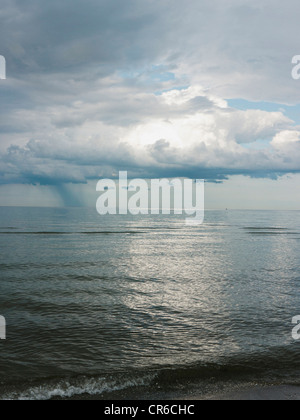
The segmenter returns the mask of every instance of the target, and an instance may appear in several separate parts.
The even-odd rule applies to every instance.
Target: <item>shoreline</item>
[[[133,393],[132,390],[124,390],[111,393],[91,394],[86,393],[69,396],[62,396],[56,395],[50,396],[49,400],[91,400],[112,402],[117,401],[121,402],[126,401],[197,401],[259,401],[263,400],[276,401],[296,401],[300,400],[300,385],[295,385],[279,384],[275,385],[265,384],[239,384],[241,385],[227,388],[207,390],[204,392],[196,388],[187,392],[183,391],[182,393],[178,391],[174,394],[173,392],[159,392],[155,393],[151,392],[141,393],[137,392]],[[20,399],[12,397],[8,399]]]
[[[70,398],[61,398],[64,400],[92,400],[112,402],[115,401],[157,401],[219,401],[259,401],[263,400],[276,401],[295,401],[300,400],[300,386],[292,385],[256,385],[258,386],[250,385],[244,387],[233,389],[226,391],[219,391],[208,393],[197,393],[196,390],[188,394],[172,396],[170,395],[157,395],[150,394],[132,398],[132,394],[128,395],[121,393],[119,395],[109,396],[105,397],[103,394],[90,395],[86,394],[74,396]]]
[[[290,385],[266,386],[264,387],[260,385],[256,387],[250,387],[243,390],[233,390],[226,392],[222,392],[215,394],[197,396],[197,395],[190,396],[189,398],[182,398],[185,400],[194,400],[198,401],[209,400],[215,401],[218,400],[249,401],[257,401],[264,400],[275,401],[279,401],[300,400],[300,386]]]

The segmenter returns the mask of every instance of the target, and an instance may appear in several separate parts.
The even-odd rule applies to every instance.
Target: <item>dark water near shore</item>
[[[69,397],[87,394],[114,397],[123,392],[129,395],[180,393],[192,386],[198,387],[229,382],[248,381],[300,383],[300,343],[292,339],[292,318],[300,313],[300,212],[206,211],[204,226],[187,226],[178,216],[142,217],[101,217],[92,209],[36,209],[0,208],[0,312],[7,320],[7,341],[0,341],[0,398],[36,398]]]

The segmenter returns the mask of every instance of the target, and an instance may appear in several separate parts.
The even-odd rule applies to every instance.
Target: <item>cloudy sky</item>
[[[292,57],[300,54],[299,37],[300,2],[295,0],[202,0],[51,0],[0,0],[0,52],[7,60],[7,80],[0,80],[0,205],[80,205],[96,203],[95,186],[100,177],[115,177],[119,171],[127,170],[131,177],[155,178],[183,176],[206,179],[209,207],[300,209],[300,81],[292,78]]]

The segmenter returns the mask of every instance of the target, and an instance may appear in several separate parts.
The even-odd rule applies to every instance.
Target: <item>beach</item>
[[[65,400],[85,400],[118,401],[159,401],[160,403],[164,401],[221,401],[295,401],[300,400],[300,386],[290,385],[264,385],[244,385],[228,391],[226,391],[211,393],[199,393],[189,392],[175,397],[171,395],[152,395],[142,394],[138,396],[131,394],[121,394],[108,398],[103,398],[103,395],[82,395],[76,398],[65,398]]]
[[[196,395],[191,397],[192,400],[227,400],[246,401],[244,400],[255,401],[266,400],[277,401],[300,400],[300,387],[285,385],[286,386],[282,386],[264,387],[259,386],[243,390],[233,392],[233,391],[228,392],[214,395],[206,395],[205,397]]]

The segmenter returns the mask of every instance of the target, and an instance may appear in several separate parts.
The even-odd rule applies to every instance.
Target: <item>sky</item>
[[[7,79],[0,82],[0,205],[67,206],[95,205],[97,198],[96,185],[99,178],[115,178],[119,171],[128,171],[130,178],[170,178],[187,177],[206,180],[206,200],[208,208],[300,209],[300,81],[292,78],[292,57],[300,54],[299,37],[300,1],[288,0],[283,3],[278,0],[125,0],[25,0],[0,0],[0,55],[5,56]]]

